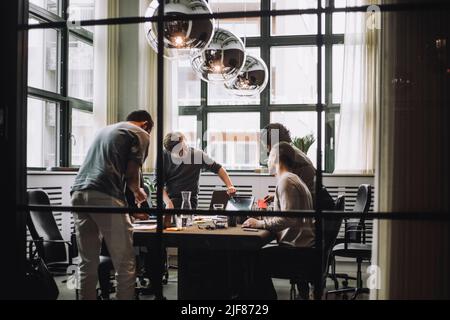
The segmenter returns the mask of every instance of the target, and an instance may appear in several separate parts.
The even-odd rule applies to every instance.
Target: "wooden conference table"
[[[185,228],[181,231],[170,231],[164,230],[162,240],[165,247],[178,247],[178,299],[232,299],[240,296],[241,292],[247,292],[248,287],[252,280],[253,272],[252,272],[259,250],[273,239],[272,233],[264,230],[258,230],[257,232],[245,231],[239,226],[222,229],[211,230],[201,229],[195,226]],[[145,230],[140,228],[134,230],[134,246],[143,246],[154,249],[157,238],[156,230]]]

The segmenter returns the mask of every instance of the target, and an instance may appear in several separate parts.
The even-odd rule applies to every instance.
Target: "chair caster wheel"
[[[348,286],[348,282],[349,281],[346,280],[342,281],[342,284],[344,288],[347,288]]]

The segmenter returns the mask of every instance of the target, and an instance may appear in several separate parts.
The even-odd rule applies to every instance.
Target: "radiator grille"
[[[335,200],[339,195],[345,195],[345,211],[349,212],[353,211],[354,205],[355,207],[356,197],[359,186],[326,186],[327,190]],[[369,220],[365,222],[366,228],[366,243],[372,243],[373,221]],[[374,198],[374,188],[372,185],[372,194],[371,203],[370,207],[369,212],[373,212]],[[272,186],[268,186],[268,191],[270,195],[275,193],[276,186],[270,185]],[[344,225],[342,225],[339,233],[338,238],[344,238]],[[351,219],[348,221],[358,221],[358,219]]]

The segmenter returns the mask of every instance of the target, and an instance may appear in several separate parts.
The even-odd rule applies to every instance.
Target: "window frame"
[[[325,119],[325,129],[324,172],[331,173],[334,171],[335,127],[334,114],[340,113],[340,104],[333,103],[332,97],[333,57],[333,45],[344,44],[344,34],[333,34],[333,26],[334,0],[328,0],[330,12],[324,13],[325,27],[322,31],[322,35],[292,35],[276,36],[271,35],[271,17],[261,17],[261,33],[259,37],[247,37],[246,44],[247,48],[255,47],[260,49],[260,55],[267,65],[269,73],[271,69],[271,55],[270,51],[272,47],[292,47],[302,45],[319,46],[320,36],[323,38],[324,55],[323,56],[325,76],[324,85],[320,84],[324,93],[324,99],[323,108]],[[317,111],[317,103],[313,104],[271,104],[270,93],[270,80],[267,88],[260,94],[260,103],[255,105],[231,105],[233,106],[212,105],[208,104],[208,84],[202,80],[201,79],[200,105],[192,106],[178,106],[178,115],[186,115],[197,116],[197,123],[201,124],[197,129],[197,137],[203,137],[207,129],[208,125],[207,121],[208,113],[221,112],[237,113],[240,112],[259,112],[261,130],[270,123],[270,113],[274,111]],[[261,0],[261,10],[271,10],[271,0]],[[201,138],[201,149],[206,150],[208,142]],[[250,171],[248,170],[229,170],[232,171]]]
[[[59,104],[59,117],[60,121],[59,142],[57,152],[58,154],[56,167],[68,168],[73,167],[72,163],[72,109],[79,109],[93,113],[93,102],[88,101],[72,97],[68,95],[69,77],[69,37],[73,36],[93,47],[93,32],[82,28],[64,28],[58,30],[58,42],[59,50],[57,58],[58,68],[58,79],[59,93],[29,86],[27,96],[31,98],[39,99],[54,102]],[[43,8],[32,3],[29,3],[29,15],[28,19],[32,18],[41,22],[63,22],[67,21],[68,9],[70,4],[70,0],[61,0],[59,3],[58,14],[55,14]],[[28,167],[28,169],[44,169],[42,168],[32,168]]]

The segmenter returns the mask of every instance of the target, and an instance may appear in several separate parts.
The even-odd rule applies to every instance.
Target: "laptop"
[[[251,211],[254,201],[254,197],[252,196],[232,196],[228,201],[226,207],[225,207],[227,211]]]
[[[250,211],[252,208],[254,200],[254,196],[236,196],[230,197],[227,192],[228,191],[223,190],[217,190],[213,192],[210,204],[210,210],[213,210],[213,204],[222,204],[225,210],[230,211],[234,211],[245,210]]]
[[[225,209],[227,205],[227,204],[230,199],[230,197],[227,192],[228,191],[222,190],[215,190],[217,191],[213,191],[213,192],[210,204],[210,210],[214,210],[213,209],[214,204],[222,204]]]

